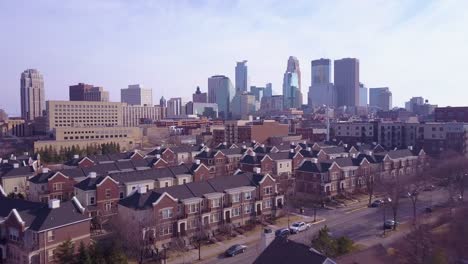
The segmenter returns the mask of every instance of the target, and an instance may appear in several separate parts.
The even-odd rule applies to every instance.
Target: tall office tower
[[[45,102],[44,83],[42,74],[38,70],[34,69],[29,69],[24,71],[21,75],[21,85],[20,89],[21,103],[21,114],[22,118],[28,121],[32,121],[37,117],[42,116],[45,109]]]
[[[285,109],[294,108],[301,108],[302,104],[301,81],[301,74],[297,57],[290,56],[287,65],[287,69],[284,75],[283,80],[283,93],[284,107]]]
[[[208,78],[208,103],[218,103],[219,117],[221,118],[228,119],[230,116],[230,104],[234,95],[235,91],[231,82],[229,78],[223,75],[216,75]]]
[[[269,97],[273,96],[272,85],[271,83],[267,83],[265,86],[264,97]]]
[[[193,103],[207,103],[207,99],[208,97],[206,92],[204,93],[202,93],[199,86],[197,86],[196,92],[192,95],[192,99]]]
[[[128,105],[149,106],[153,106],[152,89],[147,89],[143,88],[140,84],[136,84],[134,85],[128,85],[128,88],[121,89],[121,102],[127,103]]]
[[[336,88],[337,94],[337,107],[346,106],[354,107],[359,105],[359,84],[360,86],[359,77],[359,60],[355,58],[346,58],[334,61],[334,84]]]
[[[308,92],[308,105],[311,107],[318,107],[323,105],[332,106],[332,107],[336,106],[336,91],[334,86],[331,82],[331,63],[330,59],[324,59],[322,58],[318,60],[313,60],[311,63],[311,85]]]
[[[235,69],[235,85],[236,93],[238,93],[247,92],[248,84],[248,68],[246,64],[248,60],[243,60],[245,61],[237,62]]]
[[[255,95],[251,93],[243,92],[245,93],[237,93],[234,97],[232,101],[231,107],[232,115],[233,118],[238,119],[244,118],[258,110],[256,106],[257,106],[256,102]]]
[[[88,84],[83,83],[79,83],[76,85],[69,86],[69,100],[72,101],[89,101],[108,102],[109,100],[109,93],[102,88],[103,87],[98,87]]]
[[[364,84],[360,83],[359,94],[359,106],[366,107],[367,107],[368,103],[368,89]]]
[[[184,114],[182,110],[182,98],[178,97],[180,98],[170,98],[167,102],[167,117],[171,118],[180,116]]]
[[[160,100],[160,106],[163,107],[167,107],[167,103],[165,98],[164,97],[163,95]]]
[[[255,96],[255,100],[259,102],[260,102],[263,97],[265,93],[265,87],[250,86],[250,92]]]
[[[380,88],[370,88],[369,91],[369,100],[370,98],[369,105],[371,107],[376,108],[379,110],[389,111],[392,107],[392,94],[389,88],[387,87],[382,87]]]

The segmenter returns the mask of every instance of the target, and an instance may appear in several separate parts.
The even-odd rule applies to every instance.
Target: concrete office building
[[[122,113],[123,120],[123,126],[130,127],[135,127],[141,124],[155,123],[154,122],[165,118],[165,113],[164,109],[160,106],[150,106],[128,105],[123,105],[123,115]]]
[[[235,91],[229,78],[223,75],[216,75],[208,78],[208,103],[215,103],[218,105],[219,115],[220,118],[227,119],[230,117],[230,104],[235,93]]]
[[[237,62],[235,69],[235,83],[236,93],[239,93],[246,92],[248,87],[248,68],[246,64],[248,60],[243,60],[245,61]]]
[[[21,99],[21,117],[27,121],[31,121],[38,117],[42,116],[45,109],[45,100],[44,83],[43,76],[38,70],[34,69],[29,69],[24,71],[21,75],[20,97]]]
[[[369,98],[370,96],[369,106],[375,108],[379,110],[387,111],[391,109],[392,107],[392,94],[388,87],[382,87],[380,88],[370,88],[369,91]]]
[[[128,88],[121,89],[121,102],[126,103],[129,105],[145,106],[153,106],[153,100],[152,89],[146,89],[139,84],[134,84],[136,85],[128,85]]]
[[[182,102],[182,98],[178,97],[179,98],[170,98],[167,102],[167,117],[170,118],[177,117],[182,115],[185,114],[185,111],[183,111]]]
[[[283,104],[285,109],[292,108],[297,108],[297,109],[301,108],[302,104],[301,79],[301,73],[298,60],[295,56],[290,56],[287,65],[287,69],[283,77],[283,98],[284,102]]]
[[[308,105],[311,107],[319,107],[323,105],[332,106],[336,106],[336,91],[334,86],[331,82],[331,63],[330,59],[322,59],[316,60],[311,61],[311,86],[309,87],[308,98]]]
[[[72,101],[89,101],[104,102],[108,102],[109,100],[109,93],[102,88],[103,87],[98,87],[88,84],[83,83],[79,83],[76,85],[69,86],[69,100]]]
[[[195,103],[207,103],[208,99],[208,96],[206,92],[202,93],[199,86],[198,85],[196,91],[192,96],[192,101]]]
[[[343,58],[345,59],[335,60],[334,63],[334,84],[336,88],[337,96],[337,106],[339,107],[343,106],[354,107],[359,106],[359,89],[360,85],[359,76],[359,60],[355,58]]]
[[[367,107],[368,103],[368,89],[365,85],[361,83],[359,89],[359,106],[363,107]]]
[[[47,123],[47,127],[48,131],[61,127],[90,127],[103,126],[107,127],[118,126],[123,126],[122,109],[125,104],[116,102],[99,102],[77,101],[46,101]]]

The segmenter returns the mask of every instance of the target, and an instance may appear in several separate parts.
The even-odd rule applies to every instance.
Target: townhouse
[[[53,199],[46,203],[33,202],[20,199],[14,199],[5,197],[3,192],[0,196],[0,262],[5,264],[16,263],[28,263],[40,264],[55,263],[54,258],[56,248],[66,240],[71,239],[73,244],[78,245],[82,242],[87,246],[90,241],[90,218],[85,214],[85,210],[81,205],[78,200],[74,198],[67,202],[62,203],[58,200]]]
[[[278,214],[284,203],[284,196],[278,192],[275,179],[267,174],[248,173],[244,172],[229,177],[215,178],[204,181],[188,183],[181,185],[158,189],[149,192],[144,188],[138,188],[129,196],[119,201],[119,218],[129,225],[136,227],[144,226],[140,232],[158,247],[165,245],[170,246],[170,242],[180,237],[187,242],[190,238],[202,231],[210,235],[227,225],[236,226],[241,226],[247,223],[264,217]]]
[[[32,201],[47,203],[48,201],[53,199],[57,199],[61,201],[66,201],[72,198],[74,193],[74,189],[73,187],[76,182],[73,178],[61,172],[55,172],[51,171],[47,168],[41,168],[41,172],[34,176],[29,179],[29,188],[28,192],[29,194],[28,199]]]

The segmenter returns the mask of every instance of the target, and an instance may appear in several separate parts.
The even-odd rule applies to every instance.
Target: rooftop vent
[[[89,172],[88,177],[91,178],[96,178],[97,177],[97,173],[95,172]]]
[[[19,168],[19,163],[14,163],[13,166],[13,168]]]
[[[43,167],[42,169],[42,173],[49,173],[50,171],[50,169],[48,168]]]
[[[147,192],[147,188],[144,186],[138,186],[137,188],[137,192],[140,194],[145,194]]]
[[[309,152],[313,151],[312,150],[312,148],[311,147],[307,147],[306,151],[307,150]]]
[[[160,159],[161,157],[160,153],[159,155],[158,153],[156,156],[157,159]]]
[[[195,162],[196,165],[200,165],[201,161],[198,159],[196,159]]]
[[[156,150],[161,150],[161,148],[162,147],[158,146],[157,145]]]
[[[227,144],[227,142],[223,142],[223,145],[226,146]]]
[[[294,153],[295,152],[294,149],[290,149],[290,153]]]
[[[58,199],[52,199],[48,201],[48,207],[51,209],[55,209],[60,207],[60,200]]]
[[[255,168],[253,169],[256,174],[260,174],[261,172],[261,168],[257,167],[253,167]]]
[[[74,154],[76,155],[73,155],[73,159],[79,159],[79,155],[78,154]]]
[[[318,163],[318,159],[316,158],[312,158],[310,159],[312,163]]]

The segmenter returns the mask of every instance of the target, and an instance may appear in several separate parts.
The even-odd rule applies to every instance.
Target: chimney
[[[408,149],[412,151],[413,150],[413,146],[408,146]]]
[[[263,144],[261,144],[261,148],[265,148],[265,145]]]
[[[226,146],[227,146],[227,142],[223,142],[223,145]]]
[[[372,156],[373,155],[373,151],[371,150],[365,150],[364,153],[369,156]]]
[[[206,145],[203,143],[201,143],[200,146],[203,147]]]
[[[252,144],[253,142],[255,145],[256,141],[257,140],[252,140]]]
[[[97,177],[97,173],[95,172],[89,172],[88,177],[91,178],[96,178]]]
[[[48,201],[48,207],[51,209],[55,209],[60,207],[60,200],[58,199],[52,199]]]
[[[137,192],[140,194],[145,194],[147,190],[145,186],[138,186],[137,188]]]
[[[73,159],[79,159],[79,155],[78,154],[74,154],[76,155],[73,155]]]
[[[307,141],[305,140],[304,139],[303,144],[307,145]]]
[[[346,148],[348,147],[348,144],[343,144],[343,147]]]
[[[310,159],[312,163],[318,163],[318,159],[316,158],[312,158]]]
[[[19,163],[14,163],[13,166],[13,168],[19,168]]]
[[[162,147],[158,146],[157,145],[156,150],[161,150],[161,148]]]
[[[200,165],[201,162],[200,159],[196,159],[195,162],[196,165]]]
[[[160,159],[161,157],[160,153],[159,155],[158,153],[156,156],[157,159]]]
[[[361,142],[357,142],[356,144],[357,146],[361,146],[363,144]]]
[[[290,153],[294,153],[296,151],[294,149],[290,149]]]
[[[28,156],[29,156],[29,153],[28,152],[24,152],[23,155]]]
[[[243,144],[242,149],[247,149],[246,145],[244,145]]]
[[[307,147],[306,151],[307,150],[309,152],[313,151],[312,150],[312,148],[311,147]]]
[[[207,148],[205,148],[205,152],[210,152],[210,150],[207,146]]]
[[[259,174],[261,173],[261,168],[257,167],[254,167],[253,169],[254,173]]]
[[[4,164],[7,164],[9,162],[7,161],[9,160],[6,159],[2,160],[3,165]]]
[[[297,144],[295,142],[291,142],[291,145],[294,146]]]
[[[50,169],[48,168],[43,167],[42,169],[42,173],[49,173],[50,171]]]
[[[261,247],[260,251],[264,251],[270,244],[273,240],[274,240],[275,236],[271,228],[266,228],[265,227],[264,232],[261,233],[261,240],[260,247]]]

